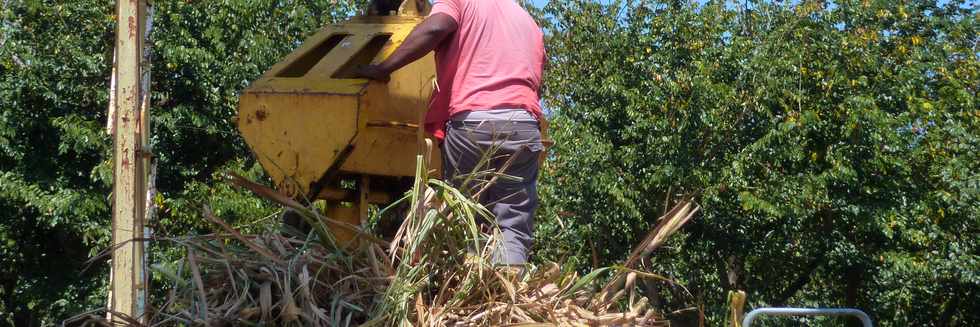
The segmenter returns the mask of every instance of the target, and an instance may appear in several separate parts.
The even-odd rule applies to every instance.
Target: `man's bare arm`
[[[450,35],[457,30],[458,24],[450,15],[438,13],[427,18],[414,29],[395,52],[380,64],[365,66],[358,70],[357,76],[376,80],[387,81],[391,73],[423,57],[436,48]]]

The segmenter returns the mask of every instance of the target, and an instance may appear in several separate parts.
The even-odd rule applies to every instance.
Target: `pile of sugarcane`
[[[224,232],[206,236],[166,239],[186,249],[186,258],[177,265],[156,265],[152,268],[166,279],[167,296],[148,312],[145,325],[220,326],[256,325],[273,326],[497,326],[507,325],[668,326],[665,316],[653,309],[640,284],[648,280],[671,281],[659,275],[637,270],[639,259],[647,256],[689,220],[699,208],[688,200],[681,201],[657,222],[655,227],[622,266],[598,269],[583,275],[554,263],[531,266],[524,272],[494,267],[490,259],[498,236],[477,222],[492,215],[486,209],[456,189],[437,179],[417,178],[413,189],[405,199],[412,206],[393,240],[385,241],[359,228],[333,220],[273,190],[236,176],[229,176],[231,183],[294,210],[312,226],[312,232],[304,239],[273,233],[261,235],[243,235],[205,209],[204,216]],[[337,246],[328,229],[345,228],[359,233],[359,243],[352,246]],[[425,176],[420,157],[418,176]]]

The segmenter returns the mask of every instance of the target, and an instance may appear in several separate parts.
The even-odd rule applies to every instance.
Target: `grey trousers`
[[[502,239],[494,253],[494,264],[519,265],[526,263],[532,243],[534,216],[538,203],[537,191],[538,163],[540,152],[544,150],[537,122],[492,120],[479,122],[471,121],[451,121],[447,123],[446,136],[442,144],[443,174],[445,180],[467,194],[474,195],[482,189],[492,177],[486,172],[491,170],[508,176],[498,178],[480,195],[479,202],[488,208],[494,215],[502,234]],[[509,161],[509,166],[502,167]]]

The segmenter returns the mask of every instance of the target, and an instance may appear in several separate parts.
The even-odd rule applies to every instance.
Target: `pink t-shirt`
[[[526,109],[539,120],[542,114],[538,95],[545,58],[543,33],[528,13],[513,0],[435,0],[430,15],[447,14],[457,22],[458,30],[436,49],[436,59],[438,87],[432,97],[426,119],[426,129],[440,139],[444,137],[444,125],[448,119],[459,112],[494,109]]]

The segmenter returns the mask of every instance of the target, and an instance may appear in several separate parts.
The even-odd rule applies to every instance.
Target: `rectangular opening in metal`
[[[334,34],[324,40],[313,49],[308,51],[292,62],[286,67],[276,74],[277,77],[285,77],[292,78],[303,77],[333,49],[344,39],[350,34]]]
[[[332,78],[344,79],[355,78],[356,69],[361,66],[371,64],[391,38],[391,34],[380,34],[374,36],[368,43],[351,58],[335,73],[332,76]]]

